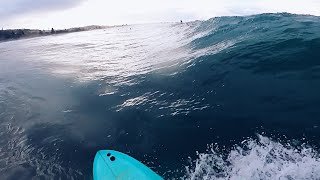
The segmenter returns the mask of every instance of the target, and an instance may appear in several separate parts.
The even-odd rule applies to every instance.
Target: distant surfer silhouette
[[[180,19],[181,25],[183,23],[182,19],[181,21]]]

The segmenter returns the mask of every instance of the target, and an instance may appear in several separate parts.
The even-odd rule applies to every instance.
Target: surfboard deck
[[[164,180],[159,175],[154,172],[149,168],[140,162],[133,158],[123,153],[117,151],[111,150],[101,150],[96,153],[94,160],[93,167],[93,172],[94,180]]]

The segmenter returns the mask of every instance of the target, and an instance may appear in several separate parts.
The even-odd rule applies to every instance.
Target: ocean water
[[[265,14],[242,17],[221,17],[181,24],[169,23],[124,26],[92,31],[27,39],[0,43],[0,179],[8,180],[25,179],[92,179],[92,163],[96,151],[102,149],[113,149],[129,154],[144,163],[166,179],[228,179],[232,180],[279,179],[283,180],[302,179],[320,179],[320,159],[319,155],[320,139],[320,17],[282,13],[280,14]]]

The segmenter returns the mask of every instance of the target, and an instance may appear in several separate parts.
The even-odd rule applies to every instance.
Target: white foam
[[[288,144],[284,145],[278,142],[273,141],[265,136],[258,135],[258,140],[251,139],[243,142],[241,145],[237,145],[228,153],[226,158],[223,158],[221,154],[215,145],[211,145],[207,153],[198,153],[199,157],[195,162],[193,168],[187,167],[187,174],[183,179],[190,179],[194,180],[199,179],[203,179],[207,180],[210,179],[247,180],[255,180],[260,179],[265,180],[269,179],[286,180],[291,180],[295,179],[306,180],[320,179],[320,160],[316,151],[305,146],[297,148],[295,148]]]

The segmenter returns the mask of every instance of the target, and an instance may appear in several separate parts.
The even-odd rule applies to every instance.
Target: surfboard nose
[[[96,153],[93,169],[94,176],[94,180],[115,180],[113,179],[122,180],[163,180],[162,178],[146,166],[141,163],[135,159],[123,153],[117,151],[111,150],[101,150]]]
[[[94,180],[105,180],[109,179],[112,180],[116,178],[116,177],[112,171],[112,169],[108,167],[108,160],[109,160],[106,155],[108,153],[104,150],[101,150],[97,152],[94,159],[93,168],[93,172]],[[105,158],[104,156],[105,154]]]

